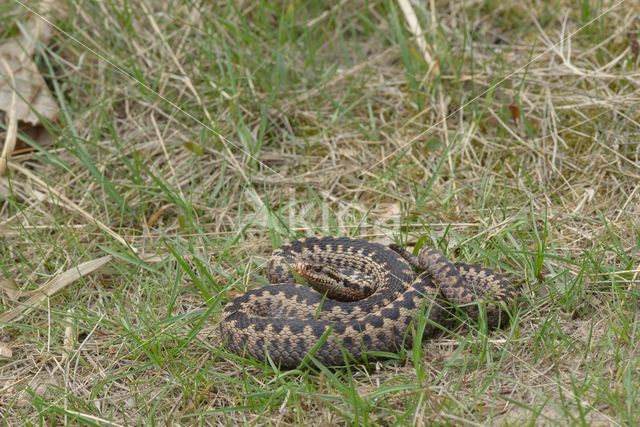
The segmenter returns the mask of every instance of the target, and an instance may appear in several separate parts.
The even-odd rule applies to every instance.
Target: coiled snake
[[[248,291],[228,303],[224,308],[220,331],[229,349],[238,354],[247,354],[262,361],[269,358],[283,368],[297,367],[312,349],[315,358],[325,365],[340,365],[350,361],[362,362],[370,352],[395,352],[400,346],[409,347],[412,343],[412,332],[415,328],[421,310],[429,318],[422,336],[427,337],[435,331],[433,323],[439,324],[451,317],[444,300],[460,306],[472,316],[479,315],[477,302],[485,300],[488,324],[495,324],[499,318],[499,303],[510,303],[515,297],[515,291],[504,276],[479,266],[449,262],[437,249],[423,248],[417,257],[393,244],[388,247],[375,243],[342,237],[322,237],[295,241],[274,251],[268,265],[267,276],[272,285]],[[305,280],[311,287],[297,284],[295,275]]]

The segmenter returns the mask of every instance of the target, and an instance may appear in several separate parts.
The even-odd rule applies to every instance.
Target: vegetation
[[[0,280],[27,294],[86,261],[112,256],[102,268],[75,281],[20,318],[0,325],[0,342],[13,351],[11,357],[0,357],[0,410],[7,425],[46,424],[145,425],[149,424],[356,425],[504,424],[633,425],[640,424],[640,290],[640,66],[639,3],[631,1],[442,1],[413,2],[427,50],[421,49],[397,0],[341,1],[226,1],[62,0],[53,36],[48,45],[39,45],[35,59],[61,110],[59,122],[44,124],[54,140],[49,146],[22,132],[27,147],[14,153],[0,201]],[[509,326],[492,332],[470,318],[390,361],[332,369],[313,364],[289,371],[231,354],[223,347],[217,328],[223,304],[246,289],[267,284],[263,269],[272,249],[293,238],[318,234],[357,236],[372,240],[437,246],[456,260],[480,263],[509,274],[522,289],[518,307]],[[14,1],[0,3],[0,42],[14,36],[41,3]],[[0,316],[25,302],[0,289]]]

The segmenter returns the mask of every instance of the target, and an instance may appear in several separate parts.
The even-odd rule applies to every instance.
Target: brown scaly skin
[[[329,298],[340,301],[356,301],[361,300],[369,296],[372,290],[366,291],[361,283],[357,283],[357,280],[347,274],[344,274],[330,267],[318,264],[307,264],[299,263],[293,266],[293,270],[297,272],[306,283],[321,294],[325,294]]]
[[[440,324],[449,319],[450,313],[436,301],[444,299],[463,308],[473,317],[479,314],[474,302],[487,301],[488,322],[495,324],[499,314],[496,302],[509,303],[516,296],[509,282],[501,275],[482,267],[450,262],[436,249],[423,249],[417,257],[394,245],[390,247],[357,239],[325,237],[295,241],[274,251],[266,274],[273,285],[248,291],[225,305],[220,331],[229,349],[240,355],[246,354],[263,361],[268,357],[283,368],[295,368],[326,333],[326,340],[312,355],[325,365],[341,365],[350,360],[360,362],[364,360],[367,352],[396,352],[401,346],[408,347],[412,344],[411,333],[422,309],[429,320],[422,337],[427,337],[434,332],[433,323]],[[292,270],[308,280],[318,291],[296,283]],[[365,297],[351,302],[353,292]],[[419,275],[413,268],[423,271]]]

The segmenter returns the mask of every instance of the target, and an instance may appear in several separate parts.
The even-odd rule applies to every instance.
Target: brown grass
[[[0,325],[0,344],[11,349],[11,357],[0,357],[0,409],[7,424],[277,424],[577,424],[624,425],[638,423],[640,375],[638,305],[640,197],[639,31],[636,2],[514,2],[412,2],[430,58],[407,29],[405,16],[396,2],[222,2],[195,4],[180,0],[162,4],[135,0],[130,2],[64,2],[67,12],[49,46],[40,46],[36,60],[63,112],[60,123],[48,126],[56,142],[43,148],[22,134],[31,148],[13,156],[9,177],[0,184],[0,273],[26,294],[74,266],[110,254],[114,260],[99,271],[78,280],[18,321]],[[284,372],[226,353],[215,330],[223,303],[235,292],[265,283],[263,266],[272,248],[287,240],[309,234],[355,235],[378,241],[425,242],[446,249],[453,259],[479,262],[511,274],[523,288],[519,309],[510,327],[487,334],[473,321],[426,343],[421,353],[403,352],[401,361],[346,369]],[[0,38],[9,38],[30,13],[12,2],[0,7]],[[0,315],[25,302],[0,288]]]

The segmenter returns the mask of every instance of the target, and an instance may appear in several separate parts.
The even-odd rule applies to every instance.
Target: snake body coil
[[[450,262],[436,249],[422,249],[417,257],[400,248],[347,238],[323,237],[295,241],[274,251],[268,266],[267,276],[272,285],[248,291],[225,305],[220,329],[229,349],[238,354],[247,354],[264,361],[267,356],[282,367],[296,367],[313,348],[313,356],[325,365],[340,365],[351,360],[361,362],[368,352],[395,352],[401,346],[409,347],[412,343],[411,334],[422,310],[429,319],[422,337],[428,337],[434,330],[432,323],[441,323],[452,316],[442,304],[443,300],[462,307],[472,316],[478,316],[477,301],[487,301],[487,319],[494,324],[499,316],[499,307],[495,303],[509,303],[515,295],[509,283],[503,276],[482,267]],[[295,283],[298,274],[315,289]]]

